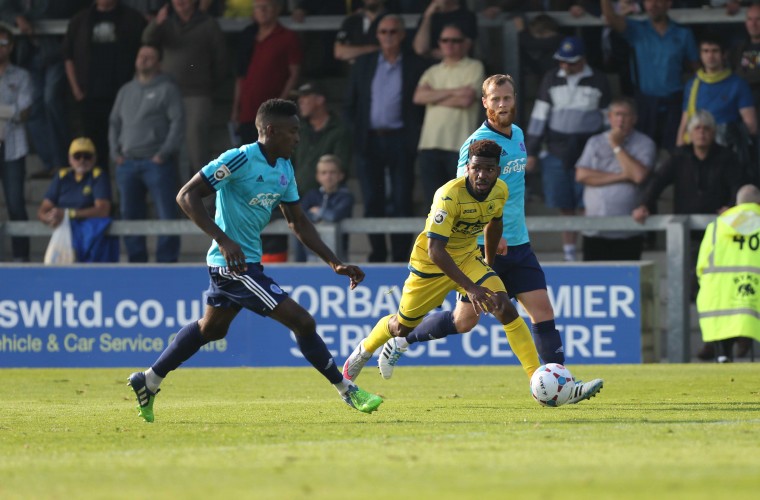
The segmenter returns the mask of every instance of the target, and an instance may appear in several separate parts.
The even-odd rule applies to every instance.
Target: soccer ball
[[[534,399],[543,406],[553,407],[557,407],[566,403],[569,399],[575,386],[574,378],[568,369],[561,364],[555,363],[549,363],[539,367],[532,376],[530,381],[531,393]]]

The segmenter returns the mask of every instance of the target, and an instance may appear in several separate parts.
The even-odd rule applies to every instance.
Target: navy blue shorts
[[[507,256],[497,255],[492,268],[502,280],[510,297],[515,298],[518,294],[547,288],[545,275],[541,266],[529,243],[508,248]],[[460,296],[460,300],[469,302],[469,298]]]
[[[240,274],[229,271],[227,267],[209,267],[210,283],[207,293],[207,305],[214,307],[233,308],[237,309],[246,308],[263,316],[267,316],[283,301],[288,298],[288,294],[282,290],[274,280],[264,274],[262,264],[247,263],[247,272]]]

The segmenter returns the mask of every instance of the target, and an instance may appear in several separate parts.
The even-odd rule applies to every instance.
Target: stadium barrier
[[[561,217],[557,216],[527,217],[528,230],[532,232],[550,232],[596,230],[641,231],[666,232],[666,297],[667,308],[666,357],[669,362],[689,362],[690,356],[689,277],[693,271],[689,267],[689,231],[694,230],[704,230],[715,217],[710,215],[661,215],[648,218],[645,224],[640,225],[630,217]],[[374,218],[353,218],[334,224],[319,224],[317,228],[325,242],[333,249],[339,248],[338,243],[344,234],[411,233],[416,235],[424,225],[424,218],[402,218],[396,219]],[[157,220],[135,221],[117,221],[111,225],[110,234],[117,236],[140,235],[197,235],[202,234],[199,228],[189,220],[165,221]],[[6,238],[14,236],[49,237],[53,230],[37,221],[21,222],[0,222],[0,252],[6,248]],[[287,224],[280,220],[266,227],[264,234],[290,234]],[[0,260],[6,257],[0,253]],[[657,288],[656,280],[652,286]]]
[[[0,289],[0,367],[129,367],[149,365],[163,351],[181,326],[201,317],[208,280],[205,265],[98,264],[65,266],[35,265],[0,265],[0,281],[15,285]],[[583,264],[551,263],[544,266],[549,283],[548,292],[555,307],[557,327],[563,337],[566,361],[573,366],[584,364],[632,364],[659,361],[656,328],[656,294],[654,264],[645,262]],[[408,269],[403,263],[363,265],[367,277],[355,290],[348,290],[347,279],[332,272],[326,265],[286,264],[268,266],[268,274],[279,283],[270,287],[271,293],[279,293],[280,287],[314,316],[318,331],[336,359],[343,361],[380,318],[397,310]],[[251,366],[256,367],[305,366],[292,333],[283,325],[247,312],[233,321],[227,338],[208,344],[187,365],[199,367]],[[402,365],[518,365],[518,361],[509,346],[502,326],[491,316],[484,316],[471,332],[413,346],[406,354]],[[448,311],[456,305],[456,293],[450,293],[440,306]]]

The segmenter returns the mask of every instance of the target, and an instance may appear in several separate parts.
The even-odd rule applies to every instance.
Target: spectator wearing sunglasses
[[[96,166],[97,158],[94,142],[88,137],[80,137],[73,140],[70,146],[68,155],[69,167],[60,168],[54,176],[41,204],[38,209],[37,216],[40,221],[51,227],[57,227],[63,219],[66,211],[68,211],[70,220],[97,217],[109,217],[111,212],[112,196],[109,178],[104,170]]]
[[[424,199],[432,199],[435,192],[439,187],[455,177],[459,156],[459,147],[470,135],[473,129],[477,128],[480,114],[480,104],[479,100],[481,83],[485,78],[483,65],[480,61],[467,57],[466,47],[469,41],[465,36],[461,28],[452,24],[443,28],[438,44],[443,57],[440,63],[434,65],[427,69],[420,79],[414,94],[414,103],[426,107],[425,116],[418,148],[418,155],[420,170],[420,179],[423,185]]]
[[[96,146],[89,137],[80,137],[73,140],[69,148],[68,160],[69,166],[56,171],[37,213],[38,219],[45,224],[54,228],[60,225],[66,213],[69,215],[72,243],[77,262],[119,262],[119,238],[108,234],[108,229],[111,223],[111,186],[107,171],[97,166]]]
[[[470,53],[471,45],[477,38],[477,19],[475,15],[462,0],[431,0],[419,21],[413,43],[413,49],[420,56],[441,60],[443,56],[439,43],[443,27],[453,24],[459,27],[467,39],[466,54]]]
[[[354,148],[356,160],[356,171],[361,187],[365,217],[413,217],[413,191],[415,179],[414,167],[425,108],[414,104],[413,97],[418,81],[429,63],[411,51],[404,50],[403,40],[406,34],[403,19],[395,14],[387,14],[379,23],[376,34],[381,50],[358,57],[351,69],[345,101],[345,117],[354,132]],[[413,242],[410,234],[392,234],[390,258],[394,262],[406,262]],[[384,234],[372,234],[369,238],[372,249],[368,258],[370,262],[385,262],[389,255]],[[386,185],[386,171],[391,182]]]

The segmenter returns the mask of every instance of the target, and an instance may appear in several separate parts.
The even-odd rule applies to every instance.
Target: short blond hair
[[[516,95],[516,85],[513,78],[509,75],[505,74],[495,74],[485,79],[482,85],[482,95],[484,98],[487,94],[488,87],[492,85],[496,86],[500,86],[508,83],[512,86],[515,97]]]
[[[321,163],[330,163],[334,164],[341,173],[345,174],[345,171],[341,159],[337,156],[333,154],[325,154],[320,157],[317,162],[317,166]]]

